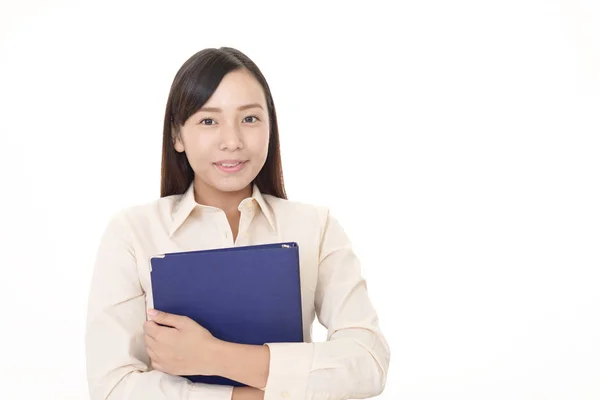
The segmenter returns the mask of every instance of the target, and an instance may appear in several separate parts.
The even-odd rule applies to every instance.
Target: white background
[[[352,239],[393,354],[386,389],[379,399],[435,400],[442,399],[599,399],[600,391],[600,4],[595,0],[414,1],[396,2],[169,2],[2,1],[0,11],[0,244],[2,252],[0,286],[1,326],[0,399],[86,399],[84,329],[88,286],[99,237],[112,212],[159,197],[160,151],[164,109],[172,79],[184,60],[205,47],[233,46],[243,51],[259,65],[271,86],[279,118],[286,185],[290,199],[329,205]],[[322,340],[325,331],[318,327],[315,339]]]

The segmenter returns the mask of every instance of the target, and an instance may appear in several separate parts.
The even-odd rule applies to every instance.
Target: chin
[[[246,179],[220,179],[222,180],[213,181],[213,186],[218,190],[224,192],[237,192],[245,189],[251,184],[251,180],[249,181]]]

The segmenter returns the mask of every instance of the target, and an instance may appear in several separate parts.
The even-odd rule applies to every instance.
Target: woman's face
[[[265,163],[268,151],[270,126],[266,101],[262,87],[248,71],[242,69],[231,72],[224,76],[216,90],[203,107],[190,117],[181,128],[181,134],[174,141],[176,151],[185,152],[188,160],[195,174],[195,183],[209,186],[220,191],[229,192],[243,190],[255,179]]]

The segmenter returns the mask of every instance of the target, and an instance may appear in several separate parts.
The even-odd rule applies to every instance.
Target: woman
[[[327,208],[287,200],[283,182],[276,112],[267,82],[258,68],[247,56],[234,48],[204,49],[186,61],[176,75],[167,101],[163,135],[160,199],[125,209],[112,217],[102,237],[97,256],[89,296],[86,335],[87,375],[92,400],[108,399],[149,400],[327,399],[367,398],[381,393],[385,385],[390,356],[389,346],[379,328],[377,315],[369,299],[359,263],[342,228]],[[293,241],[299,244],[302,288],[304,343],[268,343],[258,346],[229,343],[214,338],[210,332],[189,318],[153,310],[149,263],[150,256],[161,253]],[[221,375],[249,386],[237,387],[193,383],[180,375]],[[312,343],[311,330],[315,316],[328,331],[327,342]]]

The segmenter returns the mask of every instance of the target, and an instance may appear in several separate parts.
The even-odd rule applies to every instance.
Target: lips
[[[228,159],[226,160],[221,160],[215,163],[215,164],[220,165],[227,167],[231,167],[245,162],[245,160]]]
[[[220,171],[228,173],[232,173],[241,171],[244,167],[246,163],[246,161],[234,160],[223,160],[225,161],[220,161],[214,164]]]

